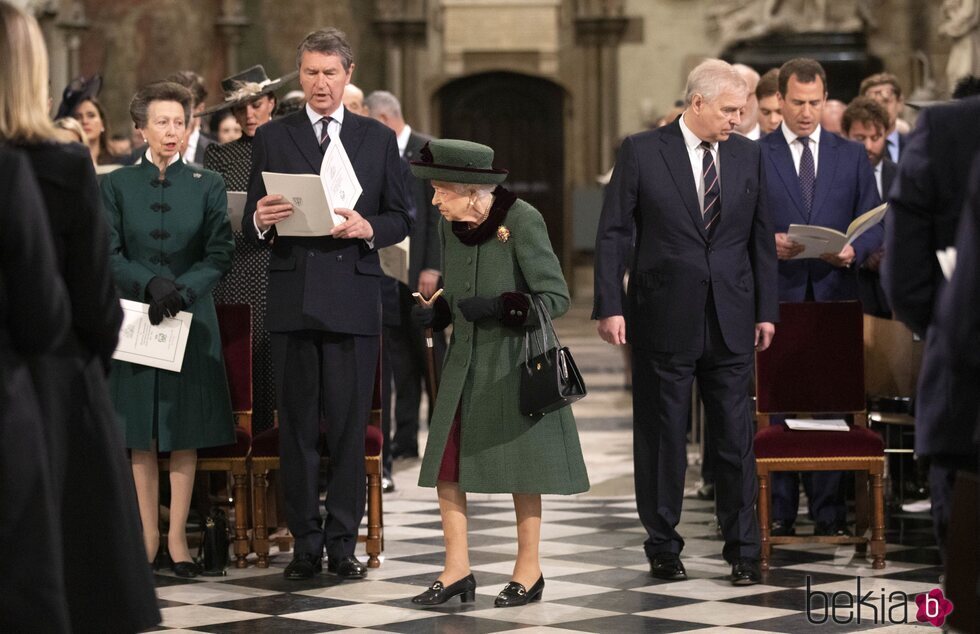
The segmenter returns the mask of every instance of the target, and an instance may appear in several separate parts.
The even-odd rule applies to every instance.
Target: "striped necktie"
[[[319,142],[321,153],[324,153],[329,145],[330,138],[329,133],[329,123],[335,120],[331,117],[322,117],[320,121],[322,125]]]
[[[702,210],[702,217],[705,229],[710,236],[720,217],[720,185],[717,171],[713,155],[711,151],[711,144],[703,141],[698,147],[703,150],[703,176],[704,190]]]

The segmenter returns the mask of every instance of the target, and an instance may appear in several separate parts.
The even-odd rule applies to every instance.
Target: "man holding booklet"
[[[328,557],[328,570],[345,579],[365,577],[366,567],[355,558],[356,533],[365,509],[364,437],[373,391],[381,328],[379,248],[398,243],[409,233],[411,222],[394,132],[380,123],[345,110],[341,99],[354,69],[351,49],[342,32],[330,28],[310,33],[297,48],[297,64],[306,101],[306,108],[259,128],[254,138],[252,168],[243,222],[245,237],[271,248],[266,325],[271,334],[278,397],[280,451],[287,521],[295,540],[295,557],[285,571],[286,579],[308,579],[321,571],[324,547]],[[321,527],[317,486],[320,458],[317,447],[321,419],[325,422],[326,443],[332,463],[327,479],[326,518]],[[312,175],[315,188],[288,175]]]
[[[856,275],[851,266],[858,266],[882,244],[883,228],[874,214],[857,221],[862,215],[880,205],[874,174],[863,147],[822,129],[819,122],[827,95],[825,70],[815,60],[802,58],[788,61],[780,68],[778,97],[784,122],[774,131],[760,140],[766,172],[766,182],[775,230],[776,249],[779,260],[779,301],[785,302],[858,300]],[[802,479],[818,535],[841,535],[846,533],[846,511],[840,489],[842,471],[806,473]],[[778,473],[772,479],[773,536],[792,535],[797,514],[799,482],[796,473]],[[814,240],[792,239],[794,235],[813,234]],[[827,250],[819,249],[822,240],[827,240]]]

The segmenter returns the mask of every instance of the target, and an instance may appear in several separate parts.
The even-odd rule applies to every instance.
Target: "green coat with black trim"
[[[496,234],[481,244],[467,246],[454,235],[449,222],[441,220],[439,228],[443,257],[444,295],[452,312],[453,332],[445,359],[419,479],[419,486],[435,486],[445,446],[458,408],[461,415],[459,467],[459,489],[470,492],[572,494],[588,490],[589,483],[571,407],[563,408],[536,420],[519,413],[520,374],[524,358],[524,325],[509,326],[491,318],[474,323],[465,320],[456,306],[460,299],[473,296],[494,297],[513,291],[538,294],[554,318],[564,314],[569,306],[569,293],[540,212],[519,198],[509,209],[502,223],[511,233],[506,241]],[[539,320],[532,307],[523,323],[536,326]]]
[[[167,168],[165,181],[160,181],[158,168],[144,158],[140,164],[116,170],[102,178],[101,191],[110,229],[110,259],[121,298],[147,303],[146,286],[157,275],[179,283],[186,310],[194,315],[180,373],[114,360],[110,380],[110,391],[116,409],[125,426],[127,448],[149,450],[155,438],[160,452],[231,444],[235,439],[233,418],[212,291],[222,275],[230,269],[234,244],[227,213],[227,196],[223,179],[218,173],[187,165],[180,159]]]

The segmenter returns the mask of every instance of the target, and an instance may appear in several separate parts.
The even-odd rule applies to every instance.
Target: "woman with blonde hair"
[[[48,57],[38,23],[24,11],[0,0],[0,142],[23,151],[33,165],[44,204],[36,212],[47,213],[56,257],[70,300],[71,328],[59,347],[31,361],[48,455],[36,457],[48,466],[60,544],[39,543],[39,548],[58,551],[72,631],[131,632],[149,628],[160,621],[151,575],[143,559],[136,505],[121,436],[108,395],[106,376],[122,317],[110,269],[107,228],[101,212],[93,165],[87,150],[81,145],[56,141],[56,130],[48,116]]]
[[[80,143],[87,146],[87,137],[81,124],[75,119],[71,117],[62,117],[54,120],[55,132],[56,138],[67,143]]]

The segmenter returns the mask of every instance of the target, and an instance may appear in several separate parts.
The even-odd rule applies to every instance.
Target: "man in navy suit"
[[[842,131],[844,136],[850,140],[863,144],[869,160],[873,168],[879,197],[884,199],[891,187],[897,172],[897,167],[886,154],[886,132],[888,128],[889,116],[887,110],[876,101],[868,97],[856,97],[845,109],[842,119]],[[884,251],[883,247],[873,252],[857,270],[858,280],[858,291],[864,313],[883,318],[891,318],[891,311],[880,282],[879,270]]]
[[[813,59],[800,58],[786,62],[779,71],[779,90],[783,121],[779,128],[760,140],[766,171],[770,205],[773,210],[777,254],[779,258],[779,300],[788,302],[858,300],[856,277],[851,267],[861,265],[882,243],[882,227],[876,226],[839,252],[822,254],[820,258],[794,259],[804,248],[789,239],[786,233],[790,224],[820,225],[844,231],[852,220],[880,203],[872,168],[863,147],[822,129],[819,123],[826,98],[826,75],[821,65]],[[846,533],[846,511],[840,488],[842,472],[807,472],[803,478],[811,515],[816,523],[816,533],[822,535],[842,535]],[[779,473],[772,477],[773,518],[772,535],[793,535],[798,506],[798,479],[796,473]]]
[[[976,470],[977,446],[971,441],[976,423],[975,396],[977,392],[976,375],[950,363],[950,353],[933,316],[946,283],[935,254],[956,244],[957,229],[970,183],[970,166],[980,149],[980,96],[923,109],[910,136],[889,200],[890,216],[886,231],[883,284],[896,317],[926,339],[916,398],[915,452],[917,456],[928,458],[933,521],[941,553],[945,556],[945,541],[955,473],[960,469]],[[975,307],[964,305],[958,310],[971,311]]]
[[[769,347],[777,317],[775,248],[766,200],[765,176],[758,144],[733,133],[749,93],[744,80],[728,63],[708,59],[693,70],[687,79],[687,110],[672,125],[628,137],[623,143],[606,193],[596,241],[594,318],[603,341],[616,345],[631,343],[633,356],[634,439],[635,482],[638,511],[648,536],[644,546],[654,577],[671,580],[687,578],[679,555],[685,542],[677,531],[687,462],[685,432],[689,421],[692,383],[697,378],[707,413],[707,432],[713,439],[717,513],[725,541],[724,557],[732,566],[732,582],[740,586],[759,582],[759,534],[755,508],[757,484],[752,443],[754,429],[748,396],[755,351]],[[625,305],[621,284],[628,260],[631,272]]]
[[[330,28],[310,33],[298,47],[297,66],[307,105],[302,110],[262,126],[254,136],[251,178],[242,229],[251,240],[271,247],[266,324],[271,336],[279,402],[280,445],[287,523],[295,539],[295,556],[284,572],[287,579],[307,579],[320,571],[324,546],[328,557],[328,570],[343,578],[364,578],[367,568],[354,557],[357,533],[365,509],[364,437],[373,393],[381,327],[380,288],[381,269],[377,249],[400,242],[412,227],[394,133],[374,120],[345,111],[341,100],[354,68],[351,50],[342,32]],[[324,237],[278,237],[275,225],[292,214],[292,205],[279,196],[266,194],[262,171],[319,174],[326,146],[340,139],[363,190],[355,209],[335,209],[345,220]],[[320,459],[317,447],[322,419],[331,464],[327,477],[326,520],[321,523],[317,488]]]

